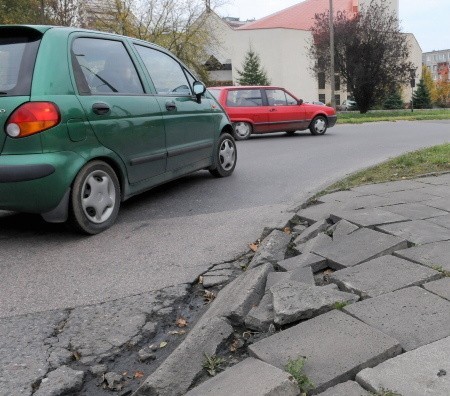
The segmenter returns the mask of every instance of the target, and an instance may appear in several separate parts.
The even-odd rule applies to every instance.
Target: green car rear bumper
[[[66,194],[79,170],[86,162],[84,158],[73,152],[58,152],[54,153],[17,155],[0,155],[0,209],[5,210],[42,214],[51,211],[57,207]]]

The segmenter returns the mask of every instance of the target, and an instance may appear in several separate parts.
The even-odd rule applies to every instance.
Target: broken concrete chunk
[[[306,267],[310,266],[313,272],[316,272],[326,268],[327,266],[326,259],[320,256],[316,255],[312,253],[304,253],[306,254],[301,254],[291,258],[281,261],[277,263],[277,267],[282,270],[287,271],[291,271],[302,267]]]
[[[302,320],[311,318],[329,311],[335,308],[336,304],[347,304],[355,302],[359,300],[358,296],[354,294],[328,289],[322,287],[312,286],[298,282],[292,281],[280,283],[270,289],[273,296],[274,316],[274,323],[282,325]]]
[[[299,244],[304,243],[311,239],[315,237],[321,232],[325,231],[330,225],[325,219],[318,221],[306,229],[294,240],[294,244]]]
[[[62,366],[57,369],[48,373],[46,378],[43,379],[38,389],[34,394],[36,396],[58,396],[78,392],[82,387],[84,376],[84,372],[74,370],[67,366]]]
[[[249,264],[248,268],[251,269],[266,263],[276,264],[276,262],[284,259],[286,250],[291,239],[291,236],[283,232],[278,230],[274,230],[263,240],[258,250]]]

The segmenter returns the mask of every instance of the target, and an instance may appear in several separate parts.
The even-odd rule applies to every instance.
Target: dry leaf
[[[137,379],[139,379],[143,377],[144,375],[145,374],[141,371],[136,371],[134,374],[134,378]]]
[[[198,280],[198,284],[203,284],[203,278],[204,280],[203,276],[199,276]]]
[[[176,320],[176,325],[181,328],[186,327],[188,324],[187,320],[185,318],[181,317]]]
[[[238,339],[234,339],[234,340],[231,344],[229,349],[230,349],[231,352],[236,352],[239,346],[239,341]]]
[[[250,245],[249,243],[249,248],[254,252],[256,252],[258,248],[258,245],[257,245],[253,243],[251,243]]]
[[[164,341],[159,344],[159,348],[163,348],[167,346],[168,342]]]
[[[81,357],[80,353],[76,351],[74,353],[73,351],[73,356],[76,361],[79,361]]]
[[[288,235],[292,234],[291,233],[291,231],[290,227],[285,227],[283,231]]]

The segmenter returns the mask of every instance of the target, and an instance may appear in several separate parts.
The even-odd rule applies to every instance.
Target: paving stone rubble
[[[304,360],[303,374],[316,386],[307,395],[365,395],[385,389],[406,396],[450,396],[450,276],[450,175],[437,176],[358,187],[321,196],[313,206],[304,205],[291,219],[292,233],[284,232],[285,223],[264,231],[265,236],[253,258],[215,265],[200,278],[205,289],[228,283],[218,294],[205,313],[194,326],[187,328],[185,338],[132,395],[223,395],[299,395],[300,391],[286,367],[288,362]],[[123,378],[121,372],[114,373],[108,364],[125,349],[155,335],[160,327],[159,317],[173,313],[174,302],[187,296],[187,284],[155,293],[149,293],[98,305],[0,320],[0,336],[8,342],[0,344],[0,395],[46,395],[78,392],[85,377],[104,376],[107,385],[121,385]],[[206,357],[216,355],[226,359],[229,369],[208,380],[204,365]],[[158,348],[150,344],[139,347],[134,359],[152,362]],[[256,343],[251,337],[243,339],[243,334],[257,334]]]

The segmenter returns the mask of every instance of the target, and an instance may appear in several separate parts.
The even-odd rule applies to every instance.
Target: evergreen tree
[[[399,91],[400,90],[395,90],[390,94],[384,102],[383,104],[383,108],[387,110],[400,109],[404,108],[403,107],[403,102],[402,97]]]
[[[418,85],[416,90],[413,95],[413,104],[414,108],[423,109],[432,108],[431,98],[428,89],[425,84],[423,79],[421,79]]]
[[[259,55],[250,47],[245,57],[243,65],[243,71],[237,70],[238,75],[241,76],[237,80],[238,85],[255,85],[259,86],[264,85],[270,85],[270,81],[267,77],[266,72],[261,67]]]

